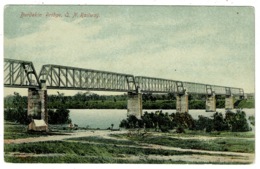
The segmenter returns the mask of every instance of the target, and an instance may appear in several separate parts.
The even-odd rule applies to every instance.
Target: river
[[[121,121],[122,120],[127,118],[127,110],[125,109],[70,109],[70,117],[72,121],[73,124],[77,124],[80,127],[86,127],[95,128],[106,129],[112,125],[110,124],[114,124],[114,128],[118,128]],[[198,119],[198,116],[201,115],[205,116],[210,117],[215,113],[213,112],[205,112],[205,110],[197,109],[193,109],[189,110],[189,112],[194,119]],[[242,109],[246,112],[247,116],[255,115],[255,109]],[[173,112],[177,112],[174,110],[161,110],[164,112],[168,112],[169,114]],[[221,112],[224,114],[225,110],[223,109],[217,109],[217,112]],[[157,111],[155,110],[143,110],[143,112],[147,111],[148,113]]]

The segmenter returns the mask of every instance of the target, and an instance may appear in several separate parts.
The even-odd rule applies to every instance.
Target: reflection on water
[[[127,118],[127,110],[125,109],[70,109],[70,118],[72,119],[72,123],[77,124],[81,127],[88,127],[86,126],[93,128],[108,129],[106,128],[111,127],[111,124],[114,124],[114,128],[118,128],[121,121],[122,120]],[[205,110],[195,110],[191,109],[193,110],[189,110],[189,114],[191,114],[194,119],[198,119],[198,116],[201,115],[208,117],[210,117],[215,113],[213,112],[205,112]],[[249,116],[254,115],[255,111],[254,109],[242,109],[246,112],[247,116]],[[165,112],[172,113],[176,111],[174,110],[161,110],[165,113]],[[217,109],[217,112],[221,112],[224,114],[225,110],[223,109]],[[155,110],[143,110],[143,112],[147,111],[148,113],[157,111]]]

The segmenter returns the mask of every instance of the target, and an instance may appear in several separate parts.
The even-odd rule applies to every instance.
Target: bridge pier
[[[234,96],[232,95],[226,95],[225,102],[225,109],[228,110],[234,109]]]
[[[39,91],[35,88],[28,88],[28,108],[27,115],[30,116],[31,116],[35,118],[40,118],[41,116],[41,107],[40,96]]]
[[[47,125],[47,126],[48,127],[48,120],[47,103],[47,90],[45,81],[41,81],[40,87],[41,87],[40,89],[34,88],[28,88],[28,108],[27,112],[28,118],[30,115],[32,119],[31,120],[34,118],[37,119],[43,119]],[[49,129],[47,128],[47,130]]]
[[[176,112],[180,113],[184,113],[187,112],[188,114],[188,94],[187,93],[180,95],[176,95]]]
[[[207,95],[206,98],[206,112],[216,112],[216,101],[215,94],[211,94],[213,95]]]
[[[142,95],[143,94],[139,93],[128,92],[127,109],[127,116],[134,115],[136,118],[141,119],[142,113]]]

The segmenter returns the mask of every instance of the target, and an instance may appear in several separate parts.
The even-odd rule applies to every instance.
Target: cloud
[[[55,64],[109,71],[138,75],[157,77],[187,81],[231,86],[244,88],[250,92],[254,90],[254,57],[252,31],[239,27],[235,30],[236,24],[230,28],[228,22],[233,20],[214,17],[213,20],[197,15],[193,17],[188,13],[183,12],[179,15],[170,15],[172,11],[167,14],[154,13],[153,17],[149,17],[150,14],[135,13],[130,10],[128,15],[124,15],[119,12],[115,12],[115,16],[102,14],[99,20],[93,20],[79,19],[72,21],[67,21],[60,19],[49,19],[43,22],[39,22],[37,26],[38,30],[11,38],[6,36],[4,39],[5,57],[10,58],[33,61],[38,72],[42,64]],[[33,25],[33,23],[22,23],[19,29],[25,29]]]
[[[133,36],[127,35],[119,35],[115,37],[91,38],[96,35],[102,30],[102,26],[89,24],[83,26],[79,24],[80,22],[79,20],[72,22],[67,22],[60,19],[52,19],[47,21],[47,22],[40,26],[39,31],[34,33],[19,37],[13,38],[5,38],[5,57],[12,58],[29,60],[33,60],[36,62],[45,63],[54,63],[58,64],[61,63],[70,65],[74,61],[80,63],[81,61],[85,62],[86,61],[99,60],[105,57],[113,57],[108,55],[118,50],[122,50],[126,48],[131,43],[137,39]],[[96,58],[99,54],[100,58]]]

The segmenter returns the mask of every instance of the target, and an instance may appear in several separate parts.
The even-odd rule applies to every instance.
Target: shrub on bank
[[[69,112],[70,112],[69,110],[64,108],[64,107],[57,109],[56,111],[52,110],[48,110],[48,123],[53,124],[61,124],[70,123],[71,121],[69,117]]]
[[[140,120],[136,118],[136,117],[132,115],[121,121],[119,127],[130,128],[154,128],[155,130],[159,129],[164,132],[168,132],[170,130],[178,127],[186,129],[186,128],[191,129],[195,126],[194,120],[189,113],[173,113],[172,114],[164,113],[162,111],[158,111],[154,113],[153,112],[151,113],[145,112],[143,116],[142,116]]]
[[[251,130],[247,121],[245,112],[238,110],[236,113],[229,111],[226,112],[225,117],[219,112],[214,113],[212,117],[207,117],[200,115],[198,120],[194,120],[189,113],[172,113],[170,114],[166,113],[162,113],[162,111],[158,111],[154,113],[145,112],[141,119],[138,119],[134,116],[130,116],[126,119],[122,120],[119,127],[130,128],[154,128],[156,132],[158,128],[163,132],[167,132],[175,128],[178,133],[184,132],[184,129],[197,130],[205,130],[206,132],[217,131],[223,131],[242,132]]]
[[[251,129],[248,123],[246,118],[246,114],[245,112],[241,110],[237,110],[237,112],[236,113],[229,111],[226,112],[226,118],[225,118],[230,127],[231,131],[235,132],[239,132],[250,131]]]

